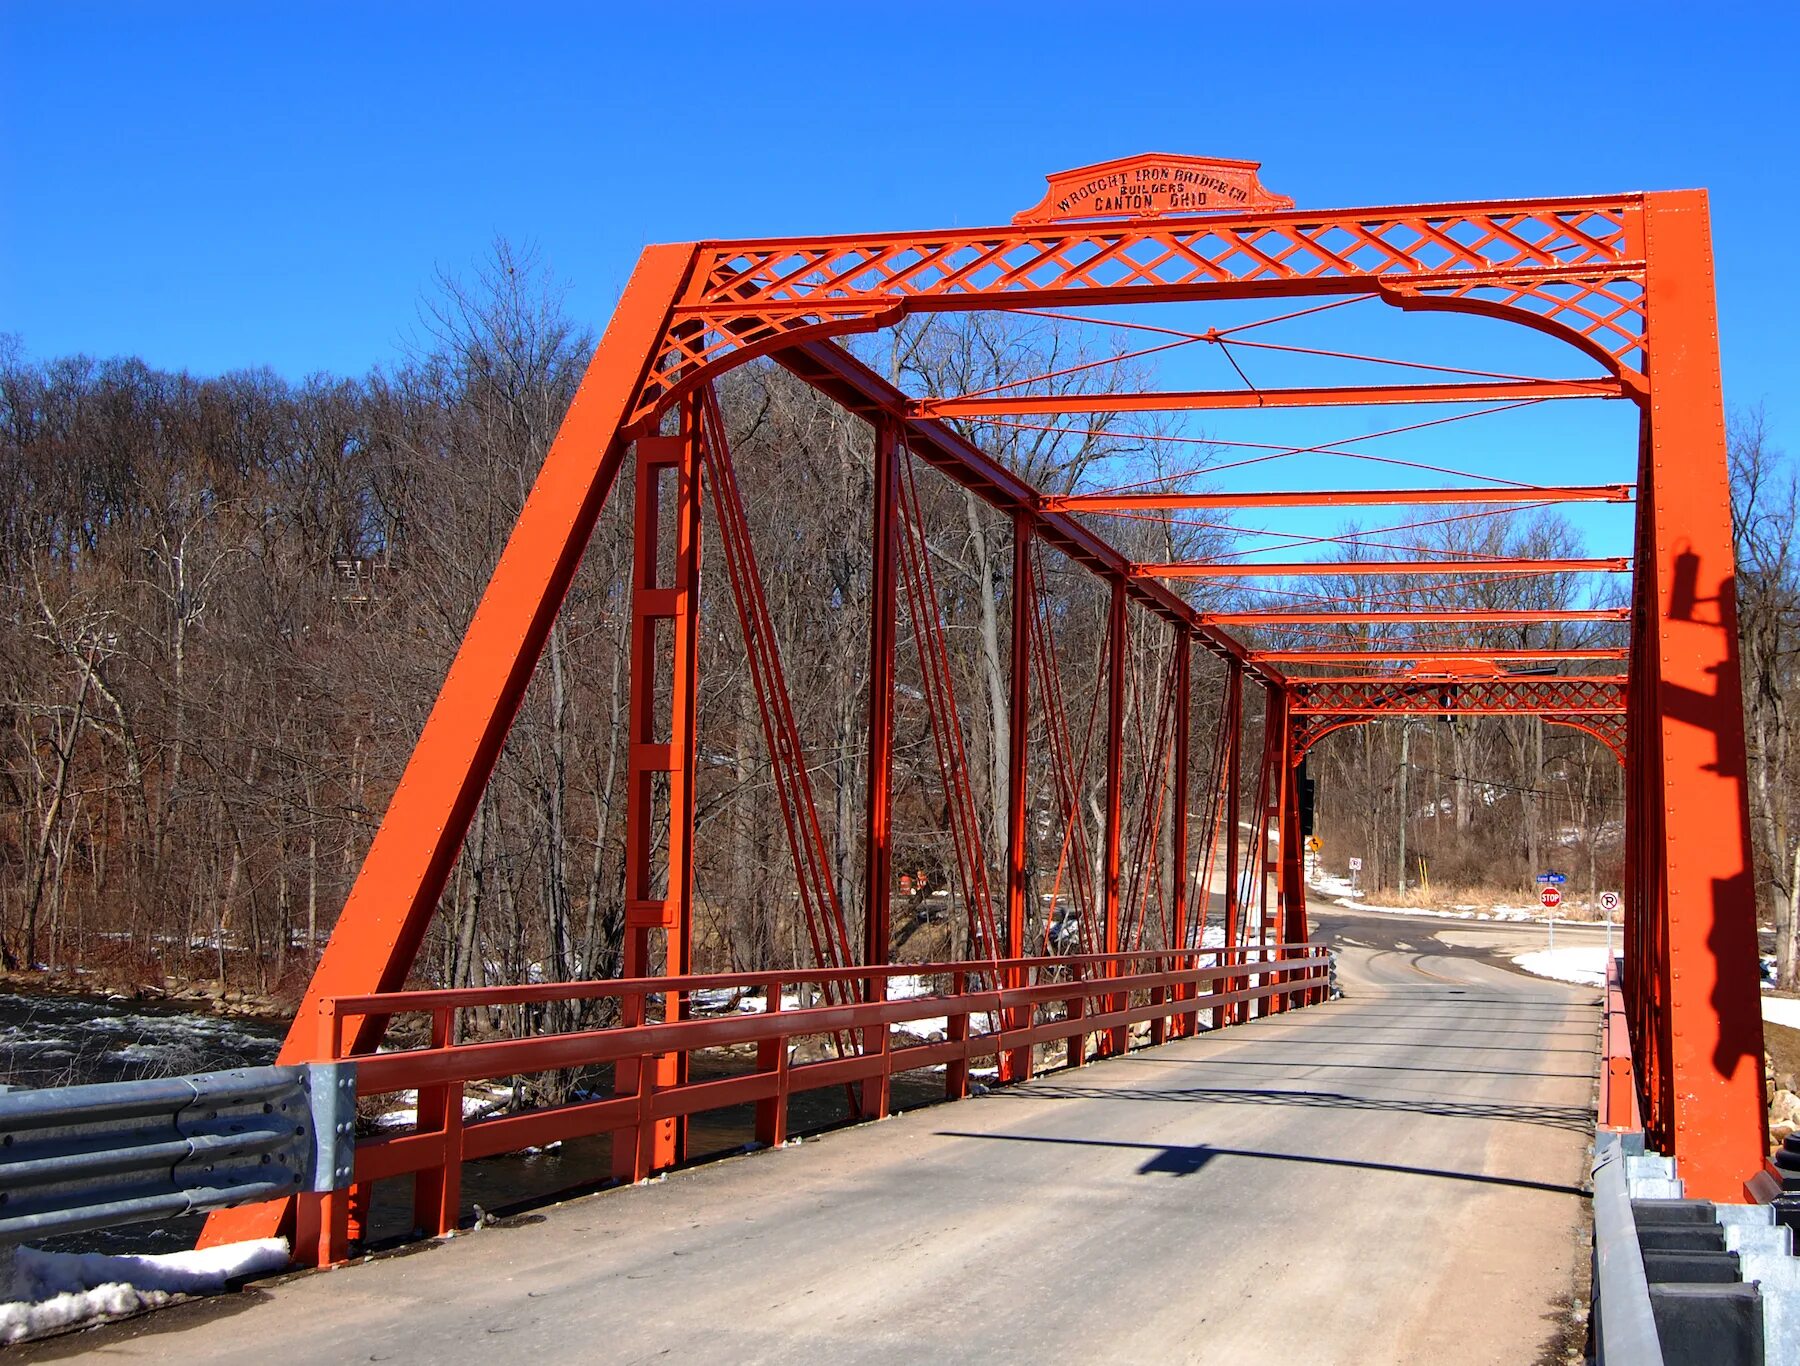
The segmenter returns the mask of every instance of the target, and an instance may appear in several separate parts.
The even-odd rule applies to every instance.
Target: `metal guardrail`
[[[1601,1134],[1596,1141],[1596,1161],[1593,1171],[1594,1266],[1593,1289],[1596,1361],[1601,1366],[1662,1366],[1664,1358],[1654,1316],[1627,1180],[1625,1144],[1617,1134]]]
[[[351,1063],[245,1068],[179,1077],[0,1093],[0,1243],[216,1210],[308,1191],[329,1191],[349,1184],[354,1160],[355,1081]]]

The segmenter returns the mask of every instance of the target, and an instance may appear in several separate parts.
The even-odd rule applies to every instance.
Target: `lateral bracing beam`
[[[1346,576],[1359,577],[1408,575],[1412,576],[1445,575],[1544,574],[1575,572],[1628,572],[1631,563],[1623,557],[1537,559],[1498,557],[1476,560],[1386,560],[1370,561],[1236,562],[1232,561],[1135,563],[1129,571],[1136,578],[1205,578]]]
[[[1394,506],[1422,504],[1531,505],[1554,503],[1625,503],[1633,501],[1633,485],[1577,486],[1476,486],[1443,488],[1329,489],[1210,492],[1100,493],[1044,496],[1039,502],[1044,511],[1104,514],[1187,510],[1304,507]]]
[[[1448,623],[1464,625],[1534,625],[1545,623],[1628,622],[1631,609],[1506,610],[1500,609],[1401,609],[1357,610],[1300,610],[1272,609],[1201,613],[1202,620],[1214,626],[1274,626],[1303,624],[1358,625],[1428,623]]]
[[[1194,390],[1129,393],[929,397],[910,401],[907,416],[974,419],[998,415],[1146,412],[1493,402],[1543,401],[1552,399],[1621,398],[1628,390],[1617,377],[1603,376],[1583,379],[1527,379],[1421,384],[1216,390]]]
[[[1249,657],[1252,662],[1285,664],[1308,663],[1402,662],[1411,660],[1510,661],[1599,660],[1620,660],[1629,657],[1629,650],[1623,647],[1505,648],[1438,648],[1422,645],[1417,647],[1367,650],[1340,649],[1251,650]]]

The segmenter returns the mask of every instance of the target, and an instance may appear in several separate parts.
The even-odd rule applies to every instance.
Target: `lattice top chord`
[[[803,338],[874,330],[915,309],[966,310],[1075,303],[1090,305],[1370,291],[1401,307],[1450,309],[1505,317],[1561,336],[1628,377],[1643,369],[1646,338],[1640,196],[1624,196],[1317,212],[1285,211],[945,231],[704,244],[633,414],[640,421],[723,364]]]

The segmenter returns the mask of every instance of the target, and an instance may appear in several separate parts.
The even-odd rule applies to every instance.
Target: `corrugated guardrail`
[[[1602,1366],[1660,1366],[1664,1359],[1655,1319],[1625,1169],[1625,1145],[1617,1134],[1601,1134],[1596,1141],[1596,1161],[1593,1171],[1594,1267],[1593,1290],[1595,1360]]]
[[[355,1085],[352,1063],[247,1068],[168,1078],[0,1093],[0,1243],[215,1210],[311,1190],[328,1191],[349,1184],[354,1154]]]

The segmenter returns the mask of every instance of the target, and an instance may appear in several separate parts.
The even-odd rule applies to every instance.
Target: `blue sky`
[[[534,244],[570,287],[570,311],[599,328],[644,243],[683,238],[995,223],[1039,199],[1044,173],[1148,149],[1260,159],[1266,184],[1306,207],[1707,185],[1713,192],[1728,402],[1765,405],[1778,439],[1793,445],[1796,281],[1772,269],[1800,212],[1792,62],[1800,31],[1789,5],[1505,7],[1288,4],[1274,23],[1250,6],[715,5],[613,6],[0,4],[0,324],[34,355],[130,353],[204,373],[267,363],[285,375],[360,371],[394,358],[436,269],[467,269],[496,234]]]

